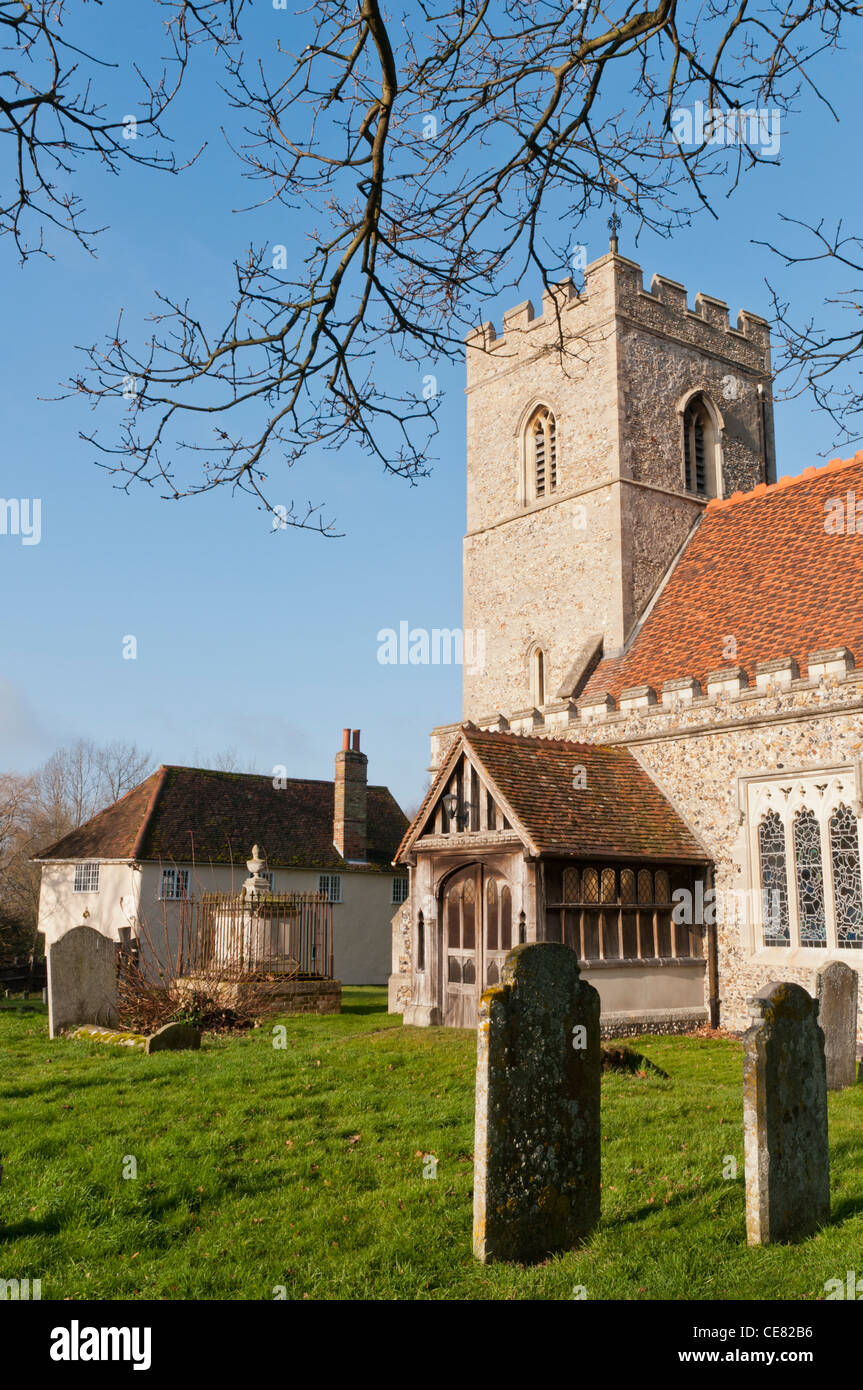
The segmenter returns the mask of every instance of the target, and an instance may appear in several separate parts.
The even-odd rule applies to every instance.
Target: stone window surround
[[[526,508],[542,507],[560,499],[562,490],[561,483],[562,438],[559,407],[550,399],[542,396],[533,398],[520,415],[516,428],[518,455],[518,475],[517,514],[521,514]],[[556,481],[553,489],[548,488],[543,495],[537,495],[531,426],[538,412],[547,411],[552,422],[555,442]]]
[[[764,812],[770,808],[780,810],[786,829],[786,861],[793,864],[793,851],[790,824],[797,807],[807,806],[816,811],[822,830],[822,855],[829,936],[835,932],[831,856],[824,853],[825,831],[830,816],[840,803],[849,804],[857,817],[860,860],[863,867],[863,772],[859,759],[850,762],[841,764],[812,763],[757,774],[737,776],[737,790],[741,824],[745,829],[746,860],[744,873],[751,903],[758,903],[761,888],[758,826]],[[789,884],[789,914],[791,921],[792,944],[788,947],[763,945],[763,923],[748,920],[738,926],[740,943],[751,964],[813,969],[835,959],[863,972],[863,950],[840,946],[806,947],[794,944],[797,928],[796,887],[793,880]],[[810,787],[827,782],[827,791],[818,803],[801,795],[801,783]],[[796,783],[790,796],[780,804],[767,800],[766,791]]]
[[[677,404],[680,433],[680,465],[681,487],[686,495],[706,499],[724,496],[723,455],[724,419],[719,409],[706,389],[700,387],[689,390]],[[710,438],[705,438],[706,489],[704,493],[699,493],[695,486],[687,488],[685,459],[686,451],[686,435],[691,414],[699,405],[703,407],[711,426]],[[694,458],[692,464],[694,474]]]

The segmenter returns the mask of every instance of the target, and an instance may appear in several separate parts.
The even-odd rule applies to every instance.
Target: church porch
[[[467,725],[459,734],[398,854],[411,870],[411,899],[398,930],[406,947],[403,995],[406,1024],[475,1027],[480,993],[498,982],[507,952],[521,942],[561,941],[577,951],[584,971],[601,994],[605,1034],[687,1031],[716,1017],[715,941],[712,928],[697,920],[711,868],[706,854],[629,752],[506,734],[480,733]]]

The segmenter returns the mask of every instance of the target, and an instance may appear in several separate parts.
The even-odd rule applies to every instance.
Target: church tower
[[[488,724],[499,713],[529,727],[532,710],[566,709],[600,656],[619,653],[711,496],[724,496],[775,481],[769,329],[765,319],[743,311],[731,328],[726,303],[699,293],[690,311],[684,286],[656,275],[646,293],[640,266],[612,251],[586,268],[583,296],[567,281],[544,295],[539,316],[528,300],[505,313],[501,336],[487,323],[467,338],[467,532],[464,543],[464,629],[484,658],[464,668],[463,718]]]

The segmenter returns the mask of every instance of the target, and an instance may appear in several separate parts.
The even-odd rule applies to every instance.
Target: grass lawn
[[[832,1224],[796,1248],[748,1249],[745,1243],[740,1045],[730,1040],[649,1037],[633,1043],[669,1074],[669,1079],[610,1074],[603,1077],[603,1212],[601,1225],[585,1247],[532,1268],[478,1265],[470,1254],[475,1036],[465,1031],[407,1028],[386,1013],[385,990],[351,988],[340,1017],[285,1018],[287,1048],[275,1049],[270,1025],[236,1038],[205,1037],[201,1052],[147,1056],[99,1044],[49,1040],[44,1007],[12,1000],[0,1005],[0,1136],[4,1174],[0,1192],[0,1278],[40,1278],[43,1299],[271,1299],[280,1285],[289,1299],[570,1299],[579,1285],[590,1299],[823,1299],[825,1281],[863,1266],[863,1085],[830,1096]],[[423,1178],[423,1153],[438,1158],[437,1180]],[[737,1179],[723,1178],[729,1155],[737,1158]],[[137,1178],[123,1177],[128,1155],[137,1160]]]

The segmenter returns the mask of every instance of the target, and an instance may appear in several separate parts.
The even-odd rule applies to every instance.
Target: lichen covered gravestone
[[[600,1209],[600,1000],[596,989],[581,980],[576,952],[555,942],[520,945],[507,955],[501,984],[484,992],[479,1010],[474,1192],[474,1254],[485,1263],[494,1260],[535,1261],[579,1243],[598,1222]]]
[[[818,1004],[803,987],[788,983],[777,983],[766,986],[748,1001],[752,1024],[744,1036],[744,1109],[747,1240],[750,1245],[795,1241],[812,1234],[829,1219],[830,1208],[826,1081],[823,1033],[817,1022]]]
[[[858,977],[855,970],[843,962],[833,961],[817,971],[817,997],[819,1005],[818,1020],[824,1034],[827,1086],[828,1090],[839,1090],[854,1084],[856,1079],[856,1044]]]
[[[47,964],[49,1019],[49,1033],[52,1038],[73,1025],[84,1023],[103,1024],[112,1028],[117,1022],[117,950],[115,942],[87,925],[71,929],[47,947]]]

